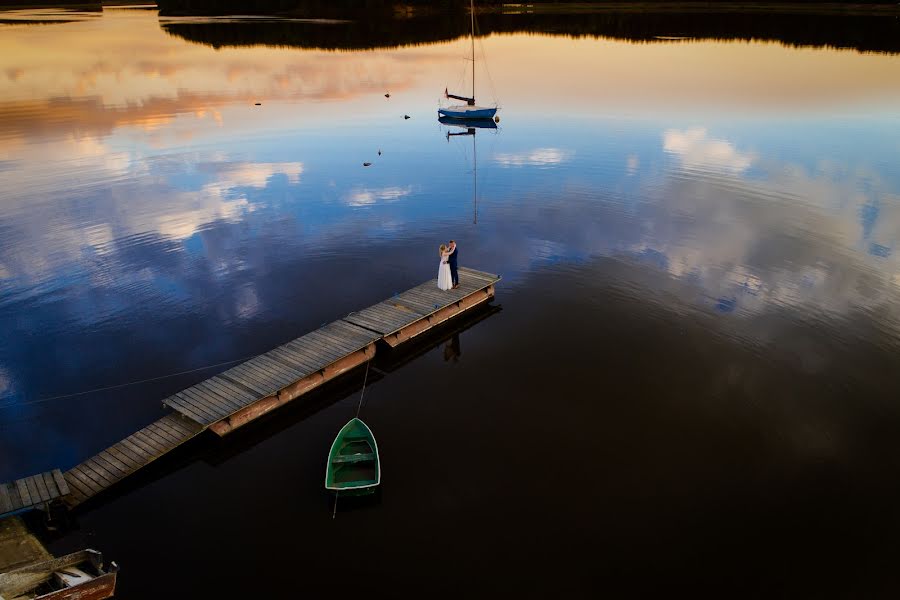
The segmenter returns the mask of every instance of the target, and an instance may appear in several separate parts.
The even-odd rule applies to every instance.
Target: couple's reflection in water
[[[461,351],[459,335],[457,332],[445,342],[443,350],[443,357],[445,362],[457,363],[461,356]]]

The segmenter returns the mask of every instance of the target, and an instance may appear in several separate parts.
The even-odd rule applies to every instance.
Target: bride
[[[440,260],[437,285],[440,289],[446,291],[452,289],[452,283],[450,267],[448,260],[450,253],[446,245],[442,244],[439,246]]]

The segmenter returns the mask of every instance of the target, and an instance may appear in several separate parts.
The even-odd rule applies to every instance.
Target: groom
[[[455,289],[459,287],[458,268],[458,252],[456,242],[450,239],[448,248],[450,252],[448,260],[451,273],[452,285],[452,289]]]

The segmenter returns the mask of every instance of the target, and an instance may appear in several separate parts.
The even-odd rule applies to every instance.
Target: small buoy
[[[257,102],[256,101],[255,106],[261,106],[261,103],[259,102]]]
[[[390,98],[390,93],[386,93],[384,94],[385,98]]]
[[[406,119],[410,119],[410,116],[408,115],[404,115],[404,117],[402,118]]]
[[[365,167],[371,166],[372,163],[370,162],[364,162],[363,165]]]

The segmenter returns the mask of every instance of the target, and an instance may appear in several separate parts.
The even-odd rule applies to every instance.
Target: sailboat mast
[[[475,55],[474,32],[474,0],[470,0],[471,31],[471,59],[473,72],[472,75],[472,97],[474,103],[475,93]]]
[[[473,194],[474,216],[473,224],[477,224],[477,149],[474,128],[472,137],[473,139]]]

